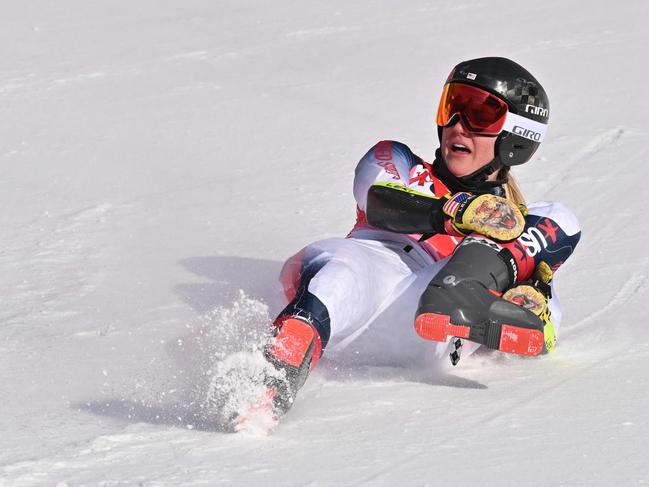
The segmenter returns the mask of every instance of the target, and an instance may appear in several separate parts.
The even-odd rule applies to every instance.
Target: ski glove
[[[463,235],[468,235],[475,232],[496,240],[506,242],[514,240],[522,234],[525,226],[524,212],[526,213],[525,205],[518,206],[505,198],[490,194],[474,195],[464,192],[460,192],[451,196],[443,207],[444,214],[450,217],[450,223],[453,229]]]
[[[532,278],[510,289],[504,293],[502,297],[506,300],[525,308],[537,315],[544,322],[544,346],[541,353],[549,353],[554,350],[556,343],[556,338],[554,327],[549,308],[548,302],[551,297],[551,291],[550,284],[553,274],[551,269],[547,263],[542,260],[536,268]]]

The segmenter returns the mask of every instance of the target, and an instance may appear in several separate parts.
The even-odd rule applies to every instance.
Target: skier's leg
[[[503,299],[499,296],[516,282],[516,264],[511,252],[490,240],[480,236],[466,237],[446,264],[435,277],[421,297],[415,323],[416,332],[424,338],[436,341],[445,341],[451,336],[465,338],[498,350],[525,355],[536,355],[542,352],[544,343],[543,321],[531,311]]]
[[[457,335],[503,351],[527,355],[533,355],[553,349],[560,315],[556,301],[547,306],[548,291],[537,293],[523,287],[503,297],[525,304],[522,308],[496,296],[517,284],[525,285],[529,281],[538,281],[537,272],[545,266],[548,276],[543,279],[547,287],[552,275],[572,253],[580,238],[580,230],[576,217],[560,203],[541,202],[530,205],[523,234],[512,242],[498,243],[476,234],[464,240],[447,264],[431,283],[421,298],[415,326],[422,337],[442,341],[447,335]],[[557,320],[554,327],[549,316],[552,312]],[[538,315],[529,310],[535,309]],[[532,306],[535,301],[539,306]]]
[[[353,239],[331,239],[310,245],[286,263],[280,277],[287,295],[293,297],[275,321],[275,336],[266,353],[268,359],[276,368],[285,370],[289,383],[284,387],[278,384],[275,405],[282,413],[289,408],[297,391],[303,384],[309,372],[315,365],[331,338],[348,335],[363,329],[380,310],[385,307],[396,289],[413,275],[413,267],[418,266],[402,249],[376,241]]]

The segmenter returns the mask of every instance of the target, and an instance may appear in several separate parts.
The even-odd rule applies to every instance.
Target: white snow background
[[[34,0],[1,3],[0,34],[0,486],[329,485],[642,485],[649,482],[649,329],[646,319],[649,228],[647,224],[649,160],[647,65],[649,3],[641,1],[363,1],[309,1]],[[557,353],[532,360],[487,353],[436,372],[375,365],[343,367],[324,359],[300,393],[296,405],[272,435],[231,434],[209,421],[202,404],[220,358],[253,345],[272,310],[275,280],[284,259],[312,240],[346,234],[356,217],[351,187],[356,161],[379,139],[399,139],[429,161],[437,145],[434,115],[443,82],[456,61],[487,55],[502,55],[520,62],[538,77],[552,98],[549,136],[529,164],[516,170],[528,200],[549,199],[564,202],[577,213],[584,233],[576,253],[559,272],[555,283],[565,312]]]

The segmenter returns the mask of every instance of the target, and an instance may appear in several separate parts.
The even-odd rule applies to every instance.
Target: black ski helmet
[[[462,83],[478,87],[491,93],[507,103],[510,112],[530,120],[547,125],[549,117],[549,99],[541,84],[524,68],[512,60],[501,57],[484,57],[459,63],[449,74],[446,83]],[[511,166],[523,164],[529,160],[540,145],[541,135],[514,126],[512,131],[503,130],[497,137],[495,148],[495,158],[488,166],[489,173],[503,166]],[[443,127],[438,126],[438,133],[440,140]]]

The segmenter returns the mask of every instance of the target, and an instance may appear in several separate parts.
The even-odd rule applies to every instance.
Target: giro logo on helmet
[[[513,133],[520,136],[537,142],[540,142],[542,138],[542,134],[538,132],[516,125],[515,124],[512,131]]]
[[[525,111],[534,115],[538,115],[547,118],[549,115],[549,111],[547,108],[543,108],[528,104],[527,104],[525,108]]]

